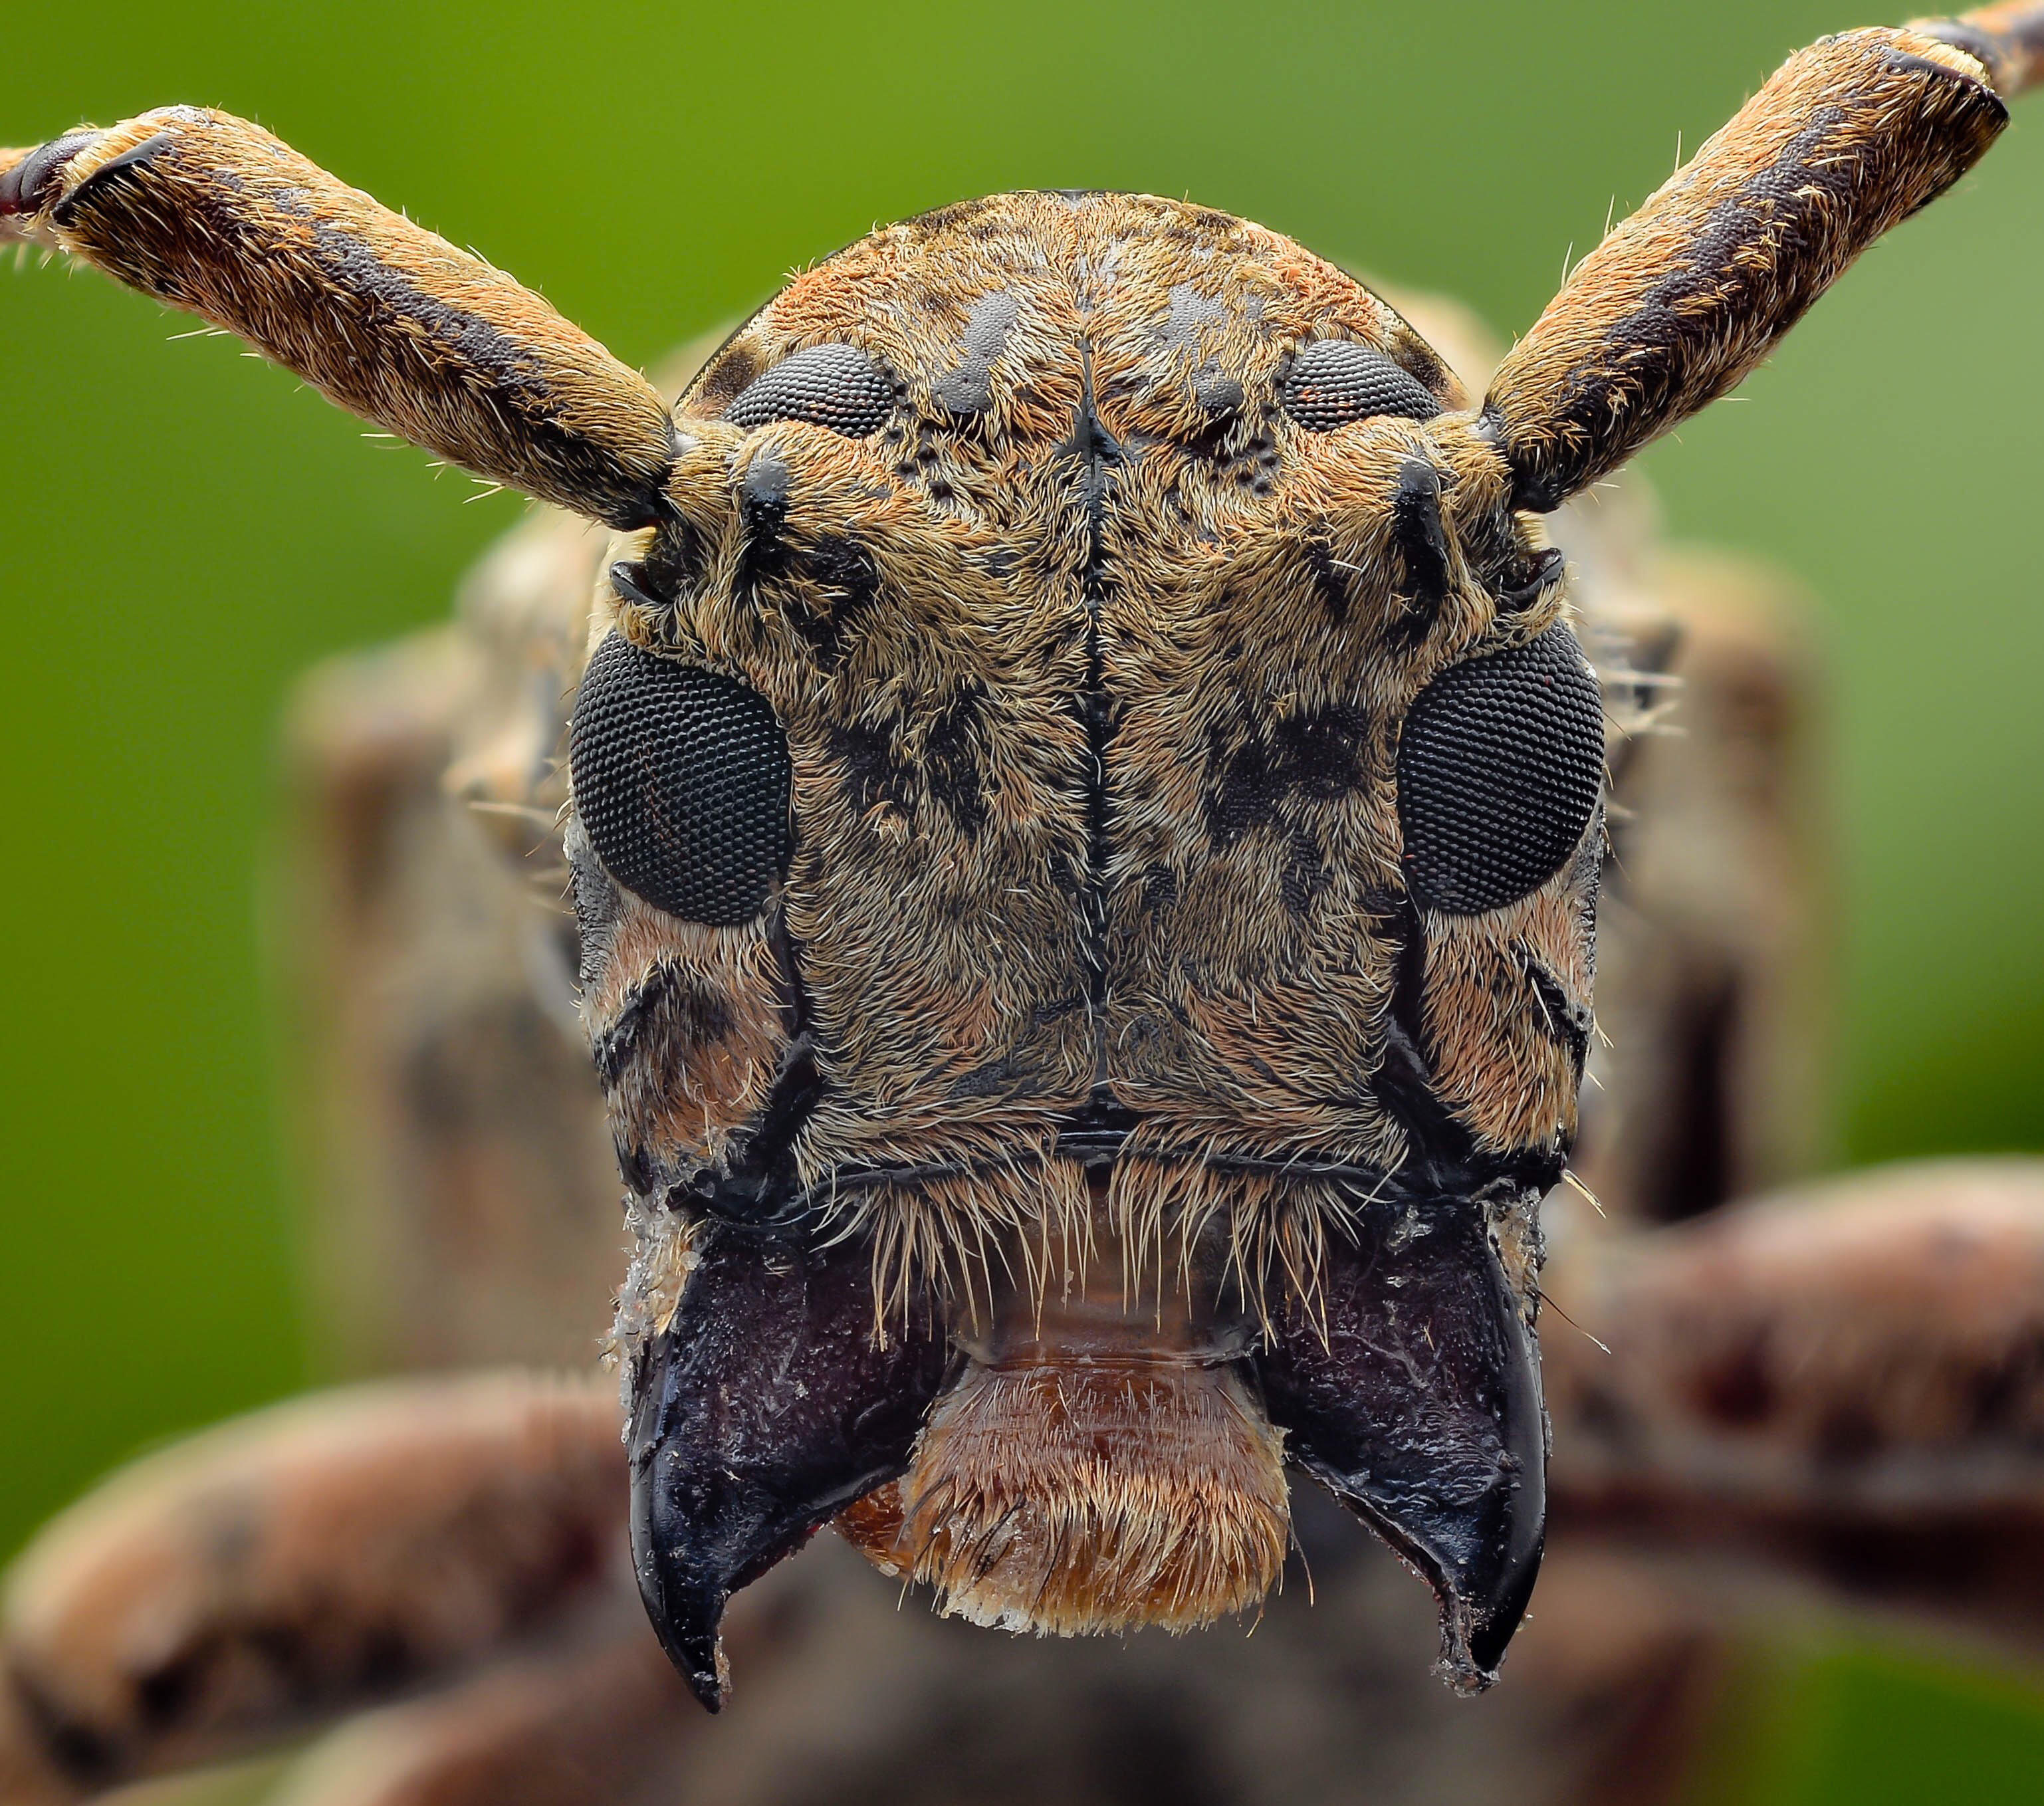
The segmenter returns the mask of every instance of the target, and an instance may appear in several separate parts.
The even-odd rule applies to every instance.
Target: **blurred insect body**
[[[617,534],[576,652],[567,822],[581,1007],[638,1243],[616,1325],[628,1406],[636,1577],[665,1647],[705,1705],[721,1703],[725,1602],[824,1523],[973,1620],[1059,1633],[1201,1624],[1262,1599],[1287,1547],[1289,1460],[1380,1533],[1435,1589],[1449,1679],[1486,1686],[1523,1613],[1543,1547],[1546,1425],[1535,1342],[1542,1197],[1564,1170],[1587,1052],[1607,725],[1540,519],[1739,380],[1861,248],[1971,167],[2044,53],[2044,13],[2003,6],[1961,21],[1842,35],[1799,54],[1674,178],[1577,267],[1478,402],[1387,302],[1288,240],[1228,216],[1141,196],[1028,193],[960,205],[878,232],[799,277],[705,362],[676,405],[516,285],[225,113],[177,107],[4,158],[0,222],[242,334],[344,404],[461,465],[608,525]],[[536,764],[498,801],[528,809],[545,790]]]

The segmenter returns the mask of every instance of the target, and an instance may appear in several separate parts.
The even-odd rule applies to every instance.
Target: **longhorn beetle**
[[[1142,195],[1036,191],[962,203],[878,232],[798,276],[711,357],[676,407],[534,295],[226,113],[177,106],[0,157],[0,234],[42,242],[245,337],[343,405],[465,468],[604,522],[617,534],[567,739],[582,1017],[606,1097],[637,1251],[620,1301],[636,1570],[655,1628],[705,1706],[727,1685],[717,1629],[728,1597],[832,1519],[874,1561],[978,1622],[1065,1634],[1204,1624],[1263,1597],[1288,1545],[1287,1462],[1326,1485],[1432,1584],[1453,1685],[1487,1685],[1524,1610],[1541,1554],[1546,1431],[1535,1340],[1539,1201],[1564,1169],[1589,1031],[1606,720],[1539,518],[1739,381],[1862,248],[1966,171],[2044,67],[2044,5],[1829,37],[1793,56],[1730,123],[1577,268],[1477,402],[1383,300],[1285,238],[1223,213]]]

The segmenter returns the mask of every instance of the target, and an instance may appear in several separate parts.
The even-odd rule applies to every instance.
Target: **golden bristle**
[[[1137,1358],[1082,1366],[1048,1360],[1014,1367],[977,1368],[940,1404],[924,1433],[908,1477],[840,1519],[840,1528],[884,1570],[932,1586],[940,1611],[980,1623],[1057,1636],[1120,1632],[1150,1624],[1185,1631],[1257,1606],[1278,1581],[1288,1543],[1290,1522],[1281,1434],[1266,1422],[1229,1369],[1179,1360]]]

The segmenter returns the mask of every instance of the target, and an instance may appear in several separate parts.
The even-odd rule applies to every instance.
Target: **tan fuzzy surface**
[[[148,112],[99,133],[60,167],[36,213],[12,222],[17,231],[69,252],[148,294],[244,336],[341,405],[471,471],[594,517],[633,525],[652,517],[672,452],[667,409],[652,386],[508,275],[348,186],[250,122],[213,110],[180,106]]]
[[[1948,43],[1980,59],[1988,69],[1999,93],[2005,98],[2013,98],[2044,81],[2044,6],[2037,0],[2001,0],[2001,3],[1977,9],[1958,17],[1932,17],[1911,22],[1907,30]]]
[[[2006,112],[1975,56],[1916,30],[1863,29],[1826,38],[1792,56],[1745,107],[1581,263],[1496,375],[1486,401],[1529,505],[1547,509],[1617,467],[1658,434],[1733,387],[1866,245],[1950,186],[1986,152],[2006,122]]]
[[[1156,1360],[1085,1366],[1044,1364],[974,1371],[940,1403],[924,1432],[909,1475],[839,1518],[839,1527],[883,1569],[932,1586],[940,1609],[975,1623],[1057,1636],[1114,1633],[1151,1626],[1185,1631],[1257,1607],[1276,1583],[1287,1547],[1290,1515],[1281,1439],[1228,1370]]]
[[[1065,1235],[1076,1172],[1050,1172],[1059,1124],[1103,1093],[1141,1120],[1137,1147],[1165,1161],[1332,1162],[1381,1175],[1409,1159],[1408,1133],[1376,1092],[1406,945],[1426,939],[1418,1017],[1443,1024],[1440,1096],[1485,1151],[1551,1152],[1571,1129],[1576,1059],[1526,982],[1535,964],[1588,1014],[1587,912],[1597,832],[1537,899],[1445,928],[1407,916],[1395,775],[1400,726],[1415,696],[1450,665],[1532,639],[1566,617],[1559,585],[1500,604],[1540,543],[1510,512],[1509,472],[1468,413],[1460,382],[1385,302],[1288,240],[1231,217],[1154,197],[1020,193],[962,205],[882,230],[802,275],[709,360],[678,405],[674,533],[621,544],[667,580],[597,594],[590,644],[614,631],[659,654],[739,679],[766,698],[787,732],[793,770],[793,862],[755,932],[786,952],[780,974],[747,952],[755,930],[697,930],[618,892],[585,922],[585,1008],[622,1139],[663,1172],[743,1148],[778,1062],[811,1047],[822,1083],[791,1149],[797,1171],[842,1220],[875,1228],[887,1297],[920,1271],[957,1295],[992,1243]],[[1278,1179],[1183,1189],[1126,1175],[1096,1233],[1183,1246],[1194,1219],[1225,1247],[1308,1246],[1312,1188]],[[851,344],[895,386],[889,423],[861,437],[796,418],[740,428],[721,417],[747,386],[797,351]],[[1282,382],[1301,348],[1330,339],[1377,349],[1432,394],[1441,413],[1308,431],[1282,403]],[[1399,484],[1420,467],[1438,484],[1446,548],[1440,594],[1418,597],[1393,527]],[[717,1039],[672,1059],[620,1032],[651,987],[689,995]],[[747,500],[769,482],[778,500],[770,534]],[[851,1183],[846,1175],[907,1169],[915,1182]]]

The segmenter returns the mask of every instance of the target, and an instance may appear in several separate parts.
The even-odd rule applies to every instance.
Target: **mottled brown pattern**
[[[2007,1463],[2027,1462],[2044,1444],[2044,1236],[2039,1236],[2036,1163],[2013,1159],[1923,1166],[1888,1179],[1831,1184],[1671,1230],[1651,1242],[1580,1262],[1568,1274],[1566,1301],[1626,1343],[1623,1363],[1594,1360],[1576,1347],[1551,1358],[1559,1393],[1596,1395],[1567,1406],[1596,1427],[1577,1438],[1573,1458],[1584,1485],[1602,1467],[1639,1483],[1643,1462],[1683,1473],[1680,1490],[1778,1497],[1790,1485],[1827,1487],[1827,1466],[1856,1467],[1907,1490],[1909,1475],[1894,1454],[1965,1444],[1997,1447]],[[1966,1300],[1964,1320],[1947,1317],[1949,1303]]]
[[[592,1040],[597,1071],[609,1101],[613,1131],[632,1159],[677,1162],[692,1155],[714,1162],[726,1159],[734,1127],[752,1120],[763,1109],[784,1040],[774,952],[756,927],[720,928],[676,923],[620,893],[618,913],[598,943],[584,942],[584,957],[594,977],[584,993],[584,1008],[606,1026]]]
[[[1527,505],[1546,509],[1616,467],[1654,437],[1735,386],[1865,247],[1901,219],[1943,192],[1982,156],[2007,121],[2006,110],[1977,58],[1919,32],[1865,29],[1825,39],[1792,56],[1742,110],[1585,259],[1496,374],[1486,402]]]
[[[1278,383],[1301,344],[1340,336],[1384,350],[1454,406],[1460,385],[1385,302],[1299,247],[1229,217],[1148,197],[1000,196],[884,230],[798,279],[715,356],[682,399],[674,494],[685,534],[624,548],[678,576],[671,598],[599,598],[592,641],[615,624],[641,643],[742,678],[767,696],[789,732],[796,770],[794,865],[766,931],[789,944],[824,1084],[793,1152],[809,1185],[862,1166],[999,1163],[1045,1153],[1061,1120],[1102,1093],[1142,1116],[1139,1144],[1185,1155],[1331,1160],[1392,1172],[1407,1158],[1408,1132],[1374,1092],[1406,935],[1393,768],[1404,709],[1431,676],[1471,652],[1530,640],[1562,616],[1558,587],[1507,613],[1495,594],[1538,544],[1510,515],[1507,471],[1464,414],[1308,432],[1279,407]],[[1512,963],[1535,958],[1586,1009],[1593,835],[1546,910],[1521,909],[1503,953],[1517,993],[1473,1016],[1442,999],[1467,979],[1429,954],[1412,1005],[1454,1078],[1443,1093],[1484,1148],[1556,1159],[1573,1124],[1573,1069]],[[897,381],[896,419],[870,442],[789,421],[737,432],[712,417],[761,371],[805,344],[854,343]],[[1443,592],[1416,596],[1394,536],[1394,493],[1416,463],[1437,474],[1450,551]],[[1037,1218],[1056,1187],[993,1174],[976,1183],[988,1232]],[[598,955],[589,1002],[600,1043],[620,990]],[[1092,732],[1105,763],[1097,800],[1088,799]],[[736,1116],[706,1123],[706,1143],[744,1132]],[[1240,1208],[1262,1208],[1268,1185],[1235,1188]],[[1432,943],[1492,933],[1430,924]],[[763,482],[775,501],[770,526],[750,498]],[[954,1261],[975,1244],[935,1236]]]
[[[1498,1152],[1538,1147],[1566,1154],[1573,1139],[1577,1093],[1593,1028],[1590,1005],[1594,964],[1595,897],[1602,846],[1589,839],[1567,866],[1526,899],[1481,918],[1426,913],[1427,985],[1424,1005],[1427,1044],[1434,1051],[1436,1082],[1443,1098],[1471,1127],[1482,1149]]]
[[[599,1584],[617,1564],[625,1488],[616,1454],[617,1413],[578,1385],[548,1385],[512,1375],[371,1387],[313,1406],[286,1405],[152,1458],[106,1489],[7,1577],[8,1631],[0,1719],[25,1710],[77,1785],[96,1785],[147,1765],[196,1759],[261,1729],[334,1711],[459,1664],[478,1649],[522,1635]],[[332,1556],[344,1547],[349,1565],[337,1574]]]
[[[1912,21],[1908,29],[1953,45],[1975,56],[1990,70],[1996,89],[2005,98],[2011,98],[2044,81],[2044,9],[2034,0],[2002,0],[2002,3],[1977,9],[1960,17],[1934,17]]]
[[[250,122],[212,110],[181,106],[156,110],[91,136],[56,171],[31,211],[0,204],[0,236],[29,236],[248,338],[343,405],[477,473],[627,526],[655,517],[671,455],[670,425],[658,391],[511,278],[345,185]]]
[[[567,816],[586,1025],[640,1247],[617,1320],[627,1373],[741,1232],[761,1273],[782,1272],[773,1237],[864,1232],[876,1270],[874,1335],[939,1320],[970,1367],[899,1458],[908,1562],[976,1616],[1047,1630],[1197,1621],[1246,1603],[1273,1574],[1282,1519],[1277,1438],[1240,1375],[1312,1332],[1321,1255],[1342,1235],[1358,1322],[1398,1316],[1370,1288],[1370,1249],[1405,1245],[1446,1208],[1480,1254],[1499,1311],[1530,1324],[1540,1293],[1539,1197],[1568,1155],[1587,1053],[1600,823],[1534,894],[1477,917],[1437,910],[1404,878],[1395,760],[1412,700],[1444,670],[1554,628],[1569,605],[1533,520],[1737,380],[1863,246],[1970,166],[2004,120],[1987,79],[2019,86],[2034,71],[2036,17],[2004,7],[1951,26],[1831,38],[1801,55],[1577,273],[1473,410],[1457,379],[1381,298],[1289,241],[1227,216],[1148,197],[1025,193],[967,203],[881,232],[800,277],[711,359],[677,410],[528,294],[226,115],[176,108],[0,158],[0,236],[36,238],[243,333],[347,404],[459,461],[617,527],[584,645],[612,631],[757,690],[788,734],[794,767],[793,865],[757,922],[725,930],[682,923],[618,889]],[[1781,1418],[1770,1349],[1712,1299],[1692,1315],[1651,1424],[1699,1415],[1736,1439]],[[794,351],[850,344],[882,373],[892,417],[861,439],[789,420],[741,428],[721,416],[746,386]],[[1317,433],[1278,399],[1301,348],[1331,337],[1381,352],[1440,404],[1431,420],[1386,413]],[[1109,1270],[1122,1276],[1110,1318],[1158,1360],[1209,1366],[1256,1459],[1161,1385],[1062,1392],[1094,1333],[1072,1311]],[[493,838],[535,851],[559,786],[530,709],[508,709],[498,736],[470,735],[450,786],[497,812]],[[448,1145],[496,1147],[459,1034],[432,1031],[398,1088],[452,1124]],[[92,1758],[52,1695],[31,1610],[25,1661],[0,1711],[75,1775]],[[1935,1422],[1831,1416],[1786,1432],[1830,1460],[1939,1443]],[[363,866],[405,856],[377,834],[424,754],[409,745],[335,817]],[[1492,1402],[1497,1374],[1468,1368],[1473,1435],[1538,1448],[1540,1401],[1517,1327],[1520,1404]],[[1996,1343],[1954,1382],[2019,1392],[2015,1442],[2031,1438],[2024,1351]],[[1763,1329],[1783,1314],[1765,1264],[1732,1261],[1723,1287]],[[821,1471],[816,1494],[773,1503],[804,1529],[847,1496]],[[1035,1310],[1035,1354],[1013,1362],[984,1336]],[[1964,1446],[1995,1443],[2011,1413],[1997,1393],[1960,1431]],[[1212,1471],[1169,1455],[1170,1425],[1195,1420]],[[1513,1457],[1529,1484],[1513,1535],[1539,1535],[1537,1459]],[[1680,1288],[1712,1265],[1691,1249],[1658,1308],[1680,1321]],[[1225,1550],[1228,1523],[1260,1524],[1261,1555]],[[532,1044],[504,1068],[512,1092],[546,1066]],[[578,655],[556,637],[539,663],[570,678]],[[690,1534],[685,1497],[663,1499],[677,1548]],[[303,1649],[258,1649],[263,1685]],[[167,1724],[198,1723],[179,1700],[143,1701]],[[1101,1436],[1134,1439],[1089,1479]],[[1430,1570],[1451,1623],[1454,1576]],[[206,1677],[204,1709],[239,1696]]]

